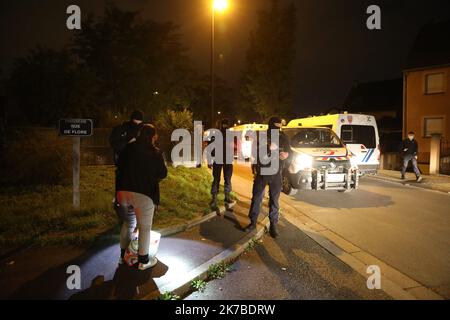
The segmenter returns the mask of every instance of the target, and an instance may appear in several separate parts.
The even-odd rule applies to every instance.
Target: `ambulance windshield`
[[[325,128],[297,128],[293,129],[287,129],[282,131],[289,137],[291,147],[296,148],[340,148],[344,147],[342,143],[336,134],[332,130]]]

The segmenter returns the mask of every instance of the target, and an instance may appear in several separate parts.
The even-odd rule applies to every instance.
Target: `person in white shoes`
[[[159,182],[167,176],[167,169],[161,151],[154,145],[158,138],[156,128],[152,125],[145,124],[141,130],[140,134],[137,138],[135,143],[127,145],[121,154],[119,160],[116,181],[116,200],[118,204],[116,210],[122,223],[120,237],[121,256],[118,263],[122,265],[125,252],[129,245],[136,228],[137,228],[139,233],[138,244],[138,269],[145,270],[156,265],[157,261],[156,257],[149,257],[150,235],[155,207],[159,205],[160,196],[159,191]]]

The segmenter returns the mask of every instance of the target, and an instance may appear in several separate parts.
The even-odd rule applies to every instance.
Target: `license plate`
[[[328,174],[327,178],[327,182],[344,182],[345,180],[345,174]]]

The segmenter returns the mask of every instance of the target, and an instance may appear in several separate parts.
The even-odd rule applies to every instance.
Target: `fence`
[[[111,132],[111,128],[98,128],[94,129],[94,133],[91,137],[83,138],[81,141],[81,165],[110,165],[114,164],[113,152],[109,144],[109,136]]]
[[[111,130],[110,128],[97,128],[99,129],[94,129],[93,136],[81,139],[81,165],[114,165],[113,152],[109,144],[109,137]],[[21,132],[29,135],[31,140],[35,132],[48,133],[52,135],[58,135],[58,129],[45,127],[9,127],[8,130]],[[68,144],[70,144],[70,138],[60,138],[62,139],[66,139]],[[8,132],[6,135],[6,143],[8,139]]]
[[[450,175],[450,141],[442,137],[441,139],[440,152],[440,173],[443,174]]]

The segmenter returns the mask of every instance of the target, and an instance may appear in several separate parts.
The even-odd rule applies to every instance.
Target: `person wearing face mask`
[[[253,168],[255,175],[253,184],[252,199],[251,205],[249,213],[250,223],[243,231],[248,232],[255,230],[263,199],[266,187],[269,186],[269,203],[270,235],[274,238],[278,237],[277,225],[279,217],[279,199],[282,188],[282,172],[283,162],[289,158],[289,145],[288,138],[280,131],[284,121],[278,117],[272,117],[269,121],[269,126],[267,136],[267,145],[260,143],[260,139],[258,139],[258,148],[256,162]],[[269,168],[271,164],[264,164],[261,162],[259,148],[266,147],[269,157],[272,153],[276,153],[280,162],[276,170],[268,174],[262,172],[262,168]],[[279,142],[272,138],[272,131],[276,129],[279,133]]]
[[[218,209],[217,198],[219,191],[221,175],[223,170],[224,181],[225,203],[227,206],[233,203],[230,194],[232,190],[231,180],[233,172],[233,163],[227,163],[227,152],[233,152],[233,146],[227,147],[226,138],[227,131],[230,126],[228,119],[223,119],[220,125],[220,129],[222,134],[223,142],[223,160],[221,164],[215,161],[212,163],[212,167],[213,179],[211,190],[212,200],[210,204],[213,209]]]
[[[421,174],[417,165],[418,145],[417,141],[415,140],[415,136],[414,132],[408,132],[408,138],[402,142],[402,148],[403,164],[401,174],[401,179],[404,180],[407,167],[409,162],[411,161],[417,180],[417,182],[421,182],[422,180]]]

